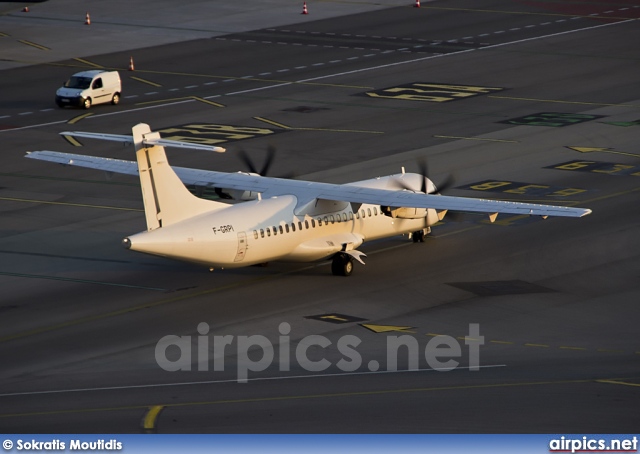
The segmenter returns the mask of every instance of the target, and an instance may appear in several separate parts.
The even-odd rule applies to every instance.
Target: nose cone
[[[122,246],[126,249],[130,249],[132,244],[130,239],[128,238],[124,238],[122,241]]]

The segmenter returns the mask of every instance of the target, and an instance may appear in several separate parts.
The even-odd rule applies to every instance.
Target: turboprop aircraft
[[[27,152],[27,158],[139,176],[148,230],[124,238],[122,242],[127,249],[204,265],[212,271],[216,268],[235,268],[275,261],[307,262],[331,258],[333,275],[351,276],[354,260],[364,264],[365,254],[357,249],[366,241],[408,233],[414,242],[423,241],[431,226],[441,220],[449,210],[487,213],[493,222],[500,213],[551,216],[582,217],[592,212],[588,209],[440,195],[434,183],[423,174],[403,173],[345,184],[332,184],[262,176],[255,172],[231,173],[174,167],[169,165],[164,148],[172,146],[222,152],[224,148],[163,139],[146,124],[142,123],[132,127],[132,136],[81,132],[63,132],[62,135],[134,143],[138,162],[49,151]],[[185,185],[214,188],[221,200],[232,199],[237,203],[228,203],[200,198],[189,192]]]

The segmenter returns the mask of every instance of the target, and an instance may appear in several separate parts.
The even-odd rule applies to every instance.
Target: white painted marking
[[[29,115],[33,113],[34,112],[24,112],[17,114],[20,116]]]
[[[186,86],[183,88],[187,89],[190,89],[198,87],[198,85],[191,85],[190,86]]]
[[[213,85],[218,83],[215,81],[211,81],[213,82],[207,82],[203,84],[205,85]]]
[[[235,92],[225,93],[224,97],[282,87],[296,83],[302,83],[325,79],[396,66],[421,62],[436,58],[442,58],[459,55],[471,52],[481,52],[486,49],[501,47],[526,42],[590,30],[630,23],[636,21],[636,19],[629,19],[621,21],[602,24],[529,38],[498,44],[490,45],[487,43],[486,47],[469,49],[443,54],[431,55],[383,65],[372,66],[355,70],[330,74],[312,78],[244,90]],[[117,111],[89,116],[84,121],[100,118],[107,116],[119,115],[165,107],[165,106],[196,102],[194,99],[188,99],[149,106]],[[67,120],[62,120],[8,129],[0,129],[0,134],[21,130],[31,129],[54,125],[66,124]],[[212,99],[224,96],[222,95],[211,95],[203,98],[206,99]]]
[[[289,69],[283,69],[275,71],[279,73],[286,72],[290,71],[290,69]]]
[[[87,388],[82,388],[42,391],[31,391],[0,394],[0,397],[55,394],[119,390],[172,387],[180,386],[206,385],[228,383],[237,383],[238,379],[223,379],[219,380],[212,380],[202,381],[150,384]],[[274,376],[247,378],[246,382],[255,381],[286,380],[316,378],[328,378],[340,376],[352,376],[380,374],[415,373],[426,372],[468,370],[472,368],[467,366],[465,367],[457,367],[453,369],[447,368],[413,369],[405,370],[387,370],[333,373],[283,376]],[[505,364],[475,366],[479,368],[493,368],[508,367]]]
[[[154,92],[148,92],[144,94],[148,96],[150,95],[154,95],[159,93],[156,91]]]

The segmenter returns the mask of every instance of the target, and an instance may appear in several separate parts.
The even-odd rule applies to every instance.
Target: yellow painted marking
[[[271,276],[269,275],[247,280],[220,286],[215,288],[193,293],[188,293],[132,307],[101,314],[93,315],[49,326],[39,328],[7,336],[0,338],[0,343],[12,340],[26,337],[82,324],[94,321],[101,320],[163,305],[173,303],[229,290],[281,276],[294,273],[296,271],[290,271]],[[43,202],[46,203],[51,203],[64,204],[55,202]],[[123,209],[123,208],[105,207],[108,208]],[[313,266],[304,268],[310,270]],[[44,203],[40,201],[33,201],[39,203]],[[17,199],[20,202],[25,200]],[[124,208],[126,210],[135,210]]]
[[[74,124],[87,117],[93,115],[93,113],[84,113],[86,114],[82,114],[71,119],[66,123],[70,124]]]
[[[526,343],[523,345],[530,347],[536,347],[549,348],[550,346],[546,344],[538,344],[530,343]]]
[[[133,76],[130,76],[130,80],[131,79],[150,85],[156,87],[162,87],[162,85],[152,82],[148,80]]]
[[[222,108],[227,107],[223,104],[219,103],[213,101],[207,100],[203,98],[195,96],[192,96],[191,98],[197,101],[207,104]]]
[[[0,33],[0,37],[7,37],[11,35],[1,32]]]
[[[318,399],[328,399],[381,395],[461,390],[473,390],[503,388],[512,388],[534,386],[581,384],[597,382],[601,380],[585,379],[575,380],[541,381],[534,382],[503,383],[451,386],[416,388],[402,388],[372,391],[364,391],[302,395],[291,395],[268,397],[263,397],[209,401],[203,401],[172,403],[165,404],[164,407],[173,408],[199,406],[270,402]],[[150,408],[148,405],[130,405],[132,406],[108,407],[30,412],[20,413],[0,414],[0,418],[30,417],[39,416],[91,413],[110,411],[137,410]],[[637,378],[624,378],[628,380]]]
[[[636,157],[640,157],[640,155],[638,154],[629,153],[616,151],[609,148],[587,147],[571,147],[567,146],[566,148],[583,153],[595,152],[599,152],[629,156]]]
[[[83,146],[75,137],[71,136],[63,135],[63,138],[68,141],[71,145],[81,147],[79,146]]]
[[[628,107],[638,107],[638,106],[630,104],[601,103],[589,102],[580,102],[560,100],[529,98],[512,97],[492,95],[488,95],[489,98],[501,99],[521,101],[545,102],[552,103],[583,105],[605,106]]]
[[[359,325],[376,333],[394,332],[398,332],[415,333],[414,331],[409,331],[415,327],[407,326],[380,325],[368,324],[361,324]]]
[[[261,82],[281,84],[300,85],[320,86],[355,89],[373,89],[376,87],[366,86],[345,85],[315,82],[303,82],[284,80],[240,77],[232,76],[190,73],[167,71],[145,70],[136,70],[137,73],[171,75],[197,77],[212,79],[227,80],[237,80]],[[125,71],[129,68],[113,68]]]
[[[596,382],[601,383],[613,384],[624,385],[629,386],[640,387],[640,384],[634,383],[629,383],[617,380],[610,380],[602,379],[600,380],[596,380]]]
[[[319,318],[325,320],[333,320],[345,322],[349,320],[335,315],[326,315],[328,316],[323,316]]]
[[[492,341],[488,341],[492,343],[503,344],[514,344],[514,342],[507,341],[491,340]]]
[[[58,205],[79,207],[88,208],[92,208],[107,209],[127,211],[134,211],[141,212],[145,210],[140,209],[120,207],[110,206],[95,205],[61,202],[48,201],[40,200],[28,199],[5,197],[0,197],[0,200],[19,202]]]
[[[442,334],[432,333],[427,333],[424,335],[433,337],[442,336]]]
[[[262,117],[253,117],[254,119],[270,124],[283,129],[293,129],[288,126],[282,124]]]
[[[558,347],[561,349],[574,350],[588,350],[585,348],[581,347],[563,346]]]
[[[431,235],[432,237],[437,238],[441,238],[461,233],[481,228],[483,227],[481,225],[477,225],[472,227],[471,227],[442,234],[435,235]]]
[[[17,41],[21,43],[41,50],[51,50],[50,48],[25,40],[19,40]]]
[[[360,133],[377,134],[385,134],[381,131],[359,130],[336,129],[326,128],[316,128],[296,127],[292,127],[261,117],[253,117],[254,119],[279,127],[283,129],[291,130],[306,131],[315,131],[338,132]]]
[[[461,337],[457,337],[458,340],[470,341],[475,341],[480,342],[481,340],[482,339],[473,338],[465,336]]]
[[[297,128],[293,127],[289,129],[304,131],[314,131],[337,132],[357,133],[372,134],[384,134],[383,131],[359,130],[342,129],[320,128],[313,128],[299,127]]]
[[[74,60],[90,66],[96,68],[100,69],[104,69],[104,66],[85,60],[81,58],[74,58]]]
[[[519,141],[510,140],[496,139],[487,138],[469,137],[455,136],[437,135],[432,136],[436,138],[455,139],[468,140],[489,141],[493,142],[514,143],[519,143]]]
[[[600,348],[596,350],[599,352],[617,353],[621,353],[625,352],[623,350],[611,349],[606,349]]]
[[[150,406],[143,420],[143,429],[148,430],[155,430],[156,428],[157,419],[160,413],[165,407],[160,405]]]

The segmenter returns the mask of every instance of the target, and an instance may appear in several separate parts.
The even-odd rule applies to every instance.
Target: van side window
[[[103,86],[102,79],[100,78],[96,79],[95,79],[92,85],[92,89],[102,88]]]

